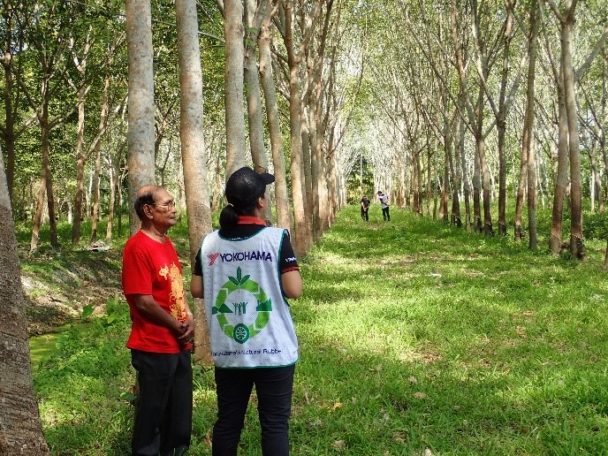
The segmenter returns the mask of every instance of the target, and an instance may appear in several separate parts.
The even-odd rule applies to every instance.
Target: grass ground
[[[587,242],[588,261],[577,263],[530,251],[508,239],[484,238],[394,209],[391,223],[378,222],[381,214],[372,212],[368,225],[359,220],[357,207],[342,210],[335,225],[302,263],[306,296],[291,303],[301,346],[301,358],[296,371],[291,430],[292,454],[298,456],[339,455],[422,455],[427,448],[433,455],[477,455],[608,454],[607,301],[608,282],[601,267],[603,243]],[[96,319],[82,332],[77,326],[58,337],[58,351],[35,365],[35,380],[46,437],[56,455],[128,455],[132,408],[129,403],[133,375],[124,343],[128,330],[128,315],[123,300],[110,301],[106,317]],[[216,411],[212,370],[195,368],[195,410],[192,455],[210,454],[209,438]],[[261,454],[254,397],[241,442],[241,454],[255,456]]]

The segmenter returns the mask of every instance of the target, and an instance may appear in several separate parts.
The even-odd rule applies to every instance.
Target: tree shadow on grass
[[[565,368],[560,376],[565,385],[553,380],[554,374],[546,370],[526,375],[516,371],[519,362],[509,365],[494,365],[491,360],[475,365],[461,367],[462,360],[425,356],[424,351],[411,361],[400,361],[390,356],[377,356],[363,350],[341,347],[333,341],[305,350],[297,370],[293,417],[291,423],[292,447],[298,449],[297,455],[326,455],[339,453],[359,455],[398,454],[421,454],[426,446],[437,454],[571,454],[570,450],[602,455],[608,451],[605,411],[595,409],[595,404],[604,403],[608,396],[605,386],[598,391],[590,391],[584,384],[589,381],[596,383],[601,373],[600,366],[579,376]],[[574,388],[567,394],[566,386]]]

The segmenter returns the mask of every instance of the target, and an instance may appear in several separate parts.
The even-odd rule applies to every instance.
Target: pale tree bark
[[[73,62],[80,79],[79,84],[70,79],[68,81],[77,93],[77,110],[78,116],[77,127],[76,148],[75,152],[76,158],[76,190],[73,209],[74,213],[72,225],[72,231],[71,235],[73,244],[79,243],[81,234],[82,208],[84,189],[84,171],[86,159],[84,148],[85,126],[85,111],[86,97],[92,85],[86,83],[86,74],[88,59],[92,44],[91,27],[89,27],[85,39],[82,51],[82,55],[78,56],[75,47],[75,41],[74,37],[70,37],[70,50],[73,56]]]
[[[198,34],[198,23],[196,7],[196,0],[176,0],[176,9],[180,79],[180,103],[181,108],[180,123],[180,137],[182,148],[182,158],[189,233],[190,259],[192,264],[201,245],[203,237],[212,230],[207,183],[206,156],[205,152],[202,98],[203,94],[201,61]],[[194,307],[196,320],[195,343],[195,359],[207,364],[211,363],[210,348],[207,330],[207,322],[202,301],[197,300]]]
[[[535,80],[537,49],[537,42],[539,15],[539,9],[537,1],[533,0],[530,6],[530,19],[528,45],[528,68],[526,104],[522,142],[522,149],[526,149],[521,153],[527,157],[527,187],[528,221],[529,248],[537,251],[538,245],[536,219],[536,160],[533,142],[535,91]]]
[[[454,141],[454,137],[452,137],[452,143],[450,149],[448,150],[449,170],[450,175],[452,178],[452,207],[450,223],[458,227],[462,227],[461,211],[460,206],[460,191],[461,177],[457,167],[458,157]]]
[[[244,61],[244,47],[243,8],[241,0],[225,0],[224,5],[225,62],[225,97],[226,131],[226,179],[235,171],[246,165],[245,151],[244,101],[243,97],[244,81],[243,69]]]
[[[4,6],[2,10],[2,24],[4,40],[1,47],[4,51],[0,57],[0,63],[4,71],[4,89],[3,93],[4,109],[4,125],[0,125],[0,132],[4,140],[6,159],[6,175],[8,190],[11,201],[13,201],[16,149],[14,144],[31,123],[35,121],[35,117],[17,129],[19,111],[22,95],[16,82],[21,78],[22,66],[17,60],[17,55],[21,54],[24,44],[24,36],[23,32],[26,27],[17,23],[17,15],[23,6],[22,1],[4,0]]]
[[[130,229],[132,234],[138,230],[140,225],[138,218],[134,211],[133,204],[136,198],[136,192],[140,187],[155,183],[155,172],[154,150],[155,136],[153,66],[153,59],[150,0],[127,0],[126,4],[128,56],[128,86],[129,90],[128,103],[128,159],[129,179]]]
[[[309,106],[309,134],[311,146],[311,179],[313,199],[312,203],[313,215],[314,238],[319,239],[321,235],[329,227],[328,194],[326,163],[323,145],[323,139],[326,126],[323,119],[322,101],[323,97],[323,76],[326,60],[326,49],[330,25],[330,20],[332,12],[333,0],[325,1],[325,9],[322,16],[311,18],[315,21],[323,17],[323,26],[317,35],[314,52],[306,52],[307,57],[308,81],[310,89]],[[329,64],[334,65],[335,59],[331,58]]]
[[[272,67],[271,39],[271,14],[264,17],[261,26],[261,32],[258,38],[258,44],[260,55],[260,67],[261,81],[263,90],[268,121],[268,125],[275,178],[275,198],[277,210],[277,222],[278,226],[292,231],[292,226],[290,218],[289,201],[286,179],[285,160],[283,154],[279,112]]]
[[[101,143],[96,147],[95,154],[95,161],[92,178],[91,205],[91,237],[90,239],[91,243],[97,241],[98,224],[100,216],[101,190]]]
[[[34,192],[36,200],[35,202],[32,220],[32,232],[30,240],[30,253],[37,251],[39,241],[40,231],[42,224],[45,206],[44,204],[46,197],[46,187],[44,174],[36,182],[34,185]]]
[[[291,0],[284,0],[284,14],[283,35],[288,57],[289,77],[289,104],[291,151],[291,168],[290,166],[295,225],[294,249],[299,256],[305,256],[312,244],[312,234],[310,230],[310,211],[306,201],[305,188],[304,165],[302,147],[302,122],[301,91],[299,70],[300,62],[300,56],[295,48],[292,5]]]
[[[568,136],[570,167],[570,198],[571,220],[570,249],[573,258],[581,259],[585,256],[583,236],[582,187],[578,129],[577,122],[577,112],[575,86],[575,77],[572,59],[572,39],[575,17],[576,0],[566,0],[565,13],[559,15],[561,26],[561,62],[564,85],[566,111],[568,122]]]
[[[549,248],[553,254],[560,254],[562,246],[562,228],[564,199],[566,195],[569,182],[569,174],[568,169],[569,165],[568,142],[568,127],[562,71],[553,66],[554,77],[556,84],[558,103],[558,119],[557,170],[555,180],[555,187],[553,196],[552,215],[552,220],[549,244]],[[547,50],[550,56],[550,49],[547,42]]]
[[[122,185],[125,175],[124,164],[126,160],[126,155],[125,153],[127,142],[126,140],[120,140],[114,148],[114,153],[106,155],[107,163],[108,176],[110,184],[110,198],[108,206],[108,215],[106,229],[106,234],[105,238],[108,243],[112,241],[113,235],[114,222],[116,217],[118,218],[117,228],[120,236],[122,231],[121,217],[122,195]],[[118,209],[118,214],[115,213]]]
[[[444,93],[441,97],[442,101],[441,105],[444,113],[443,120],[442,138],[444,146],[443,175],[442,178],[440,199],[439,214],[439,218],[445,223],[449,223],[449,210],[448,210],[450,183],[450,158],[452,151],[452,126],[448,115],[449,109],[447,96]]]
[[[39,117],[39,121],[41,129],[42,162],[44,179],[46,190],[50,232],[50,240],[53,247],[59,247],[57,232],[57,222],[55,212],[55,207],[53,187],[53,181],[50,160],[50,134],[53,127],[50,122],[49,117],[50,93],[48,89],[44,91],[43,98],[42,111]]]
[[[467,170],[467,163],[465,145],[465,131],[466,129],[464,120],[461,116],[458,121],[458,130],[457,137],[458,139],[457,146],[459,153],[460,160],[459,164],[460,168],[460,173],[462,177],[463,189],[463,197],[465,205],[465,229],[468,230],[471,228],[471,212],[470,203],[471,197],[470,182]],[[459,101],[461,105],[461,110],[464,103],[461,96]]]
[[[302,121],[301,128],[301,136],[303,169],[304,179],[304,187],[307,211],[310,215],[307,221],[309,225],[308,229],[312,234],[314,240],[314,231],[315,218],[314,207],[314,203],[312,183],[312,162],[309,128],[309,124],[307,120],[309,110],[305,101],[300,104],[302,109],[301,116]]]
[[[245,0],[245,10],[246,30],[244,44],[245,53],[244,58],[244,72],[245,88],[249,126],[249,138],[252,160],[255,170],[265,172],[268,168],[268,161],[264,145],[264,135],[262,103],[257,53],[258,42],[261,31],[261,24],[265,17],[270,17],[272,13],[270,0]],[[265,220],[272,220],[272,205],[268,204],[264,216]],[[270,187],[266,188],[266,197],[270,202]]]
[[[32,456],[48,455],[49,451],[42,432],[36,396],[33,385],[30,363],[27,328],[27,320],[25,311],[26,301],[22,288],[19,262],[11,207],[1,151],[0,152],[0,260],[3,266],[0,276],[0,338],[0,401],[0,454]]]
[[[257,52],[257,47],[260,34],[262,21],[266,18],[270,18],[272,12],[269,0],[245,0],[245,11],[246,29],[244,43],[244,71],[245,89],[249,127],[249,138],[251,154],[254,167],[268,169],[268,160],[266,156],[264,144],[264,134],[262,104]]]
[[[109,184],[109,192],[110,190],[108,205],[108,214],[106,228],[106,233],[105,237],[107,243],[112,241],[116,198],[116,190],[118,177],[118,173],[110,160],[108,160],[108,164],[107,168]]]
[[[101,196],[100,192],[101,166],[101,141],[108,128],[110,104],[109,98],[110,78],[109,72],[105,74],[104,81],[103,92],[100,110],[100,119],[97,134],[91,145],[90,152],[95,155],[95,164],[93,177],[92,200],[91,235],[91,242],[97,241],[97,232],[100,215],[100,202]]]
[[[524,233],[522,222],[523,216],[524,198],[527,186],[527,171],[528,167],[527,163],[528,159],[527,153],[528,149],[522,147],[520,154],[520,163],[518,184],[516,196],[515,206],[514,229],[514,237],[517,241],[523,239]]]

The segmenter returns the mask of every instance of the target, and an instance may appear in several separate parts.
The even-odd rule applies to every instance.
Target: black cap
[[[226,184],[225,195],[229,203],[239,207],[246,207],[265,193],[266,185],[273,183],[275,179],[273,175],[266,172],[259,173],[248,167],[242,167],[230,176]]]

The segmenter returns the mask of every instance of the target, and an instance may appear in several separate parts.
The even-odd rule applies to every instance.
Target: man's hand
[[[177,339],[181,342],[187,342],[191,341],[194,335],[194,321],[191,314],[188,314],[187,320],[181,322],[180,329],[180,334]]]

